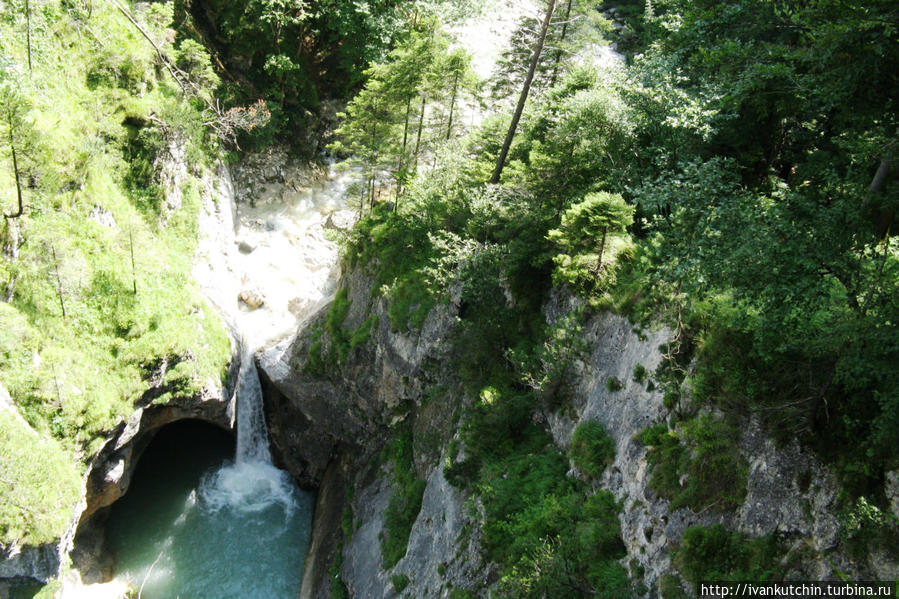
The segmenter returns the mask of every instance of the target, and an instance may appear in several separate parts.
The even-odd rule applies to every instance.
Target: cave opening
[[[310,539],[314,493],[299,489],[287,473],[268,464],[235,462],[235,436],[230,432],[201,420],[180,420],[160,428],[142,451],[126,495],[111,506],[106,527],[106,545],[114,562],[114,578],[125,581],[145,599],[166,599],[177,596],[216,599],[247,597],[279,599],[299,594],[304,562]]]

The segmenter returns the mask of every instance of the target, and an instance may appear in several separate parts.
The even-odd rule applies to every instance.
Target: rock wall
[[[263,349],[257,355],[257,363],[267,396],[266,409],[273,444],[288,470],[303,483],[314,486],[320,481],[335,450],[341,445],[362,450],[378,449],[388,433],[388,425],[405,417],[410,407],[420,403],[425,381],[433,376],[422,371],[426,363],[440,363],[443,357],[445,337],[455,320],[455,305],[439,305],[428,316],[420,332],[399,333],[392,331],[385,299],[371,299],[372,280],[360,271],[354,271],[341,281],[350,302],[349,312],[343,324],[345,330],[355,330],[372,314],[378,319],[369,342],[355,350],[347,363],[338,365],[330,354],[330,336],[323,336],[322,354],[327,356],[326,375],[310,374],[305,370],[314,329],[323,325],[328,306],[319,311],[299,334]]]
[[[85,494],[72,527],[59,544],[59,551],[70,558],[75,572],[75,585],[106,582],[112,575],[113,557],[106,548],[105,525],[110,507],[127,492],[140,456],[160,428],[175,421],[186,419],[199,419],[228,430],[233,430],[235,414],[235,400],[232,389],[225,388],[217,381],[209,380],[198,396],[178,397],[163,405],[150,403],[162,392],[153,383],[164,378],[165,369],[175,365],[163,362],[151,379],[138,407],[127,420],[113,430],[104,446],[92,461],[85,479]],[[221,271],[225,268],[222,256],[233,246],[236,209],[230,171],[225,165],[219,164],[215,172],[205,172],[200,179],[200,195],[202,203],[199,218],[200,237],[194,274],[205,294],[232,333],[232,357],[228,379],[235,382],[240,365],[241,350],[231,314],[221,304]],[[183,144],[172,142],[166,162],[161,167],[167,207],[175,211],[182,202],[180,186],[187,176]],[[66,580],[65,596],[71,580]]]
[[[384,299],[371,300],[372,280],[359,270],[350,272],[341,282],[351,304],[343,327],[353,331],[373,313],[378,320],[370,342],[354,351],[345,365],[329,364],[325,377],[311,374],[304,369],[313,332],[325,319],[327,307],[317,314],[300,334],[258,353],[258,364],[266,392],[266,406],[272,441],[281,462],[303,483],[320,488],[313,533],[301,598],[330,598],[329,568],[336,549],[343,540],[341,577],[354,597],[395,597],[391,576],[404,574],[410,581],[405,593],[422,597],[447,596],[453,586],[469,586],[486,575],[475,557],[478,553],[476,529],[465,508],[466,497],[448,484],[442,474],[443,457],[438,453],[416,462],[416,474],[427,481],[421,509],[410,536],[407,555],[389,573],[381,568],[380,540],[384,511],[395,489],[389,465],[381,464],[376,455],[390,435],[390,426],[407,419],[412,425],[447,432],[440,446],[453,434],[452,410],[427,409],[422,393],[430,383],[449,382],[445,340],[456,319],[457,301],[435,307],[428,316],[420,332],[393,332]],[[340,526],[345,507],[355,523],[349,538],[343,538]],[[322,353],[327,355],[331,347],[326,335]],[[352,498],[344,497],[344,486],[354,490]]]
[[[376,455],[389,435],[388,427],[403,421],[445,430],[439,446],[445,448],[458,423],[449,415],[435,416],[421,394],[429,384],[453,385],[453,374],[446,371],[445,339],[455,320],[455,305],[438,306],[428,317],[420,333],[401,333],[391,330],[384,299],[371,300],[371,279],[355,270],[341,280],[352,303],[344,328],[355,329],[371,312],[379,316],[377,329],[368,345],[352,354],[346,365],[333,364],[325,377],[303,372],[314,328],[324,322],[326,307],[298,335],[260,353],[259,364],[267,379],[269,419],[282,459],[300,480],[320,485],[313,546],[307,562],[302,599],[329,598],[332,579],[328,572],[339,550],[341,558],[340,577],[352,597],[449,597],[454,588],[478,588],[495,583],[495,568],[480,558],[478,500],[450,486],[442,475],[443,453],[416,460],[416,473],[427,481],[420,512],[412,528],[406,555],[390,571],[382,569],[380,543],[386,508],[395,489],[391,464],[382,464]],[[623,507],[619,520],[628,556],[621,561],[644,583],[648,596],[657,597],[660,577],[676,573],[671,557],[689,526],[719,524],[753,536],[777,534],[790,552],[793,577],[825,580],[839,571],[857,579],[893,579],[899,571],[895,557],[877,550],[864,560],[852,559],[841,541],[838,502],[839,486],[833,472],[797,443],[778,447],[755,417],[744,422],[738,445],[749,466],[745,502],[733,511],[671,509],[669,501],[651,491],[648,450],[633,438],[640,430],[670,418],[661,392],[633,379],[637,364],[651,374],[664,359],[659,348],[671,338],[669,329],[640,330],[619,315],[604,313],[592,316],[582,332],[590,352],[577,364],[573,405],[549,416],[548,423],[556,443],[565,450],[578,423],[600,421],[615,439],[616,458],[597,484],[612,491]],[[547,322],[555,322],[573,307],[572,299],[556,294],[545,308]],[[613,391],[605,384],[611,376],[623,384]],[[400,594],[395,588],[395,580],[408,585]],[[453,406],[442,406],[451,415]]]
[[[583,332],[592,349],[588,358],[578,365],[573,415],[566,410],[550,417],[550,428],[557,443],[567,449],[574,429],[582,421],[599,421],[616,441],[616,458],[601,478],[599,486],[611,490],[624,507],[620,515],[622,537],[629,553],[623,563],[639,565],[631,574],[643,573],[643,582],[653,595],[661,575],[674,573],[670,558],[687,528],[698,525],[709,526],[717,523],[752,536],[776,534],[784,540],[795,559],[795,577],[816,580],[832,578],[837,570],[855,579],[894,579],[899,573],[897,556],[887,557],[876,552],[865,561],[851,558],[840,540],[839,484],[834,473],[812,454],[795,443],[778,447],[755,416],[744,422],[738,446],[749,464],[746,498],[735,511],[717,512],[712,509],[697,513],[687,508],[672,510],[667,500],[656,495],[649,486],[650,472],[646,449],[633,437],[646,426],[666,421],[670,412],[664,407],[662,393],[634,380],[632,374],[639,363],[652,373],[663,359],[659,349],[671,336],[669,329],[637,330],[628,320],[608,312],[593,317]],[[547,308],[550,323],[565,312],[558,297]],[[624,385],[621,390],[611,391],[605,384],[613,376]]]

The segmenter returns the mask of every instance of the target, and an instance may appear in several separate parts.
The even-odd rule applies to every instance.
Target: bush
[[[404,574],[396,574],[391,576],[391,582],[395,592],[400,594],[407,587],[410,581],[408,577]]]
[[[624,388],[624,384],[616,377],[612,376],[607,379],[605,385],[606,389],[610,392],[617,392]]]
[[[641,364],[639,363],[634,367],[632,376],[634,381],[641,385],[646,380],[647,372],[646,368]]]
[[[600,423],[593,421],[585,421],[578,425],[573,434],[569,453],[569,457],[580,471],[590,478],[598,479],[607,466],[613,461],[615,453],[615,441],[611,438]]]
[[[382,566],[386,569],[391,568],[405,556],[412,527],[419,513],[426,482],[416,477],[413,468],[412,437],[411,432],[404,431],[393,440],[387,450],[388,458],[394,464],[394,476],[397,486],[385,510],[384,523],[381,540]]]
[[[658,584],[659,594],[662,599],[689,599],[689,597],[682,587],[680,579],[678,576],[671,574],[667,574],[660,577]]]
[[[648,457],[651,468],[650,486],[655,492],[671,501],[671,510],[687,506],[697,512],[714,507],[719,510],[733,509],[740,505],[745,497],[748,465],[735,444],[740,432],[733,425],[709,415],[704,415],[683,423],[674,430],[668,430],[664,424],[654,426],[644,430],[637,438],[650,449]]]
[[[674,562],[686,579],[696,585],[701,581],[748,581],[761,582],[782,580],[785,572],[780,562],[785,551],[773,536],[753,538],[738,532],[728,530],[720,523],[707,528],[699,526],[686,529],[680,546],[674,554]]]
[[[839,535],[842,542],[846,544],[851,555],[858,560],[865,560],[872,549],[879,547],[885,548],[899,546],[899,517],[884,511],[867,501],[865,497],[859,497],[853,505],[841,514]]]
[[[336,549],[333,561],[329,570],[329,577],[331,582],[330,587],[330,599],[350,599],[349,591],[342,578],[341,570],[343,561],[343,555],[344,543],[343,541],[338,544]]]
[[[64,451],[61,445],[52,439],[42,438],[4,408],[0,407],[0,453],[3,457],[2,475],[0,479],[3,500],[0,504],[0,543],[8,546],[19,541],[34,545],[51,542],[66,531],[72,508],[80,496],[81,485],[79,475],[72,466],[76,459]]]

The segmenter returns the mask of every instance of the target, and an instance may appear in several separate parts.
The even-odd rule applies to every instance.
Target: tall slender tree
[[[549,0],[544,19],[541,26],[540,34],[533,52],[530,64],[508,132],[497,160],[496,165],[490,180],[491,185],[499,182],[506,159],[526,102],[534,76],[544,45],[546,37],[556,5],[556,0]]]
[[[32,125],[28,118],[29,104],[28,99],[24,91],[25,83],[21,77],[16,77],[13,69],[0,69],[0,136],[8,149],[11,161],[12,173],[15,184],[17,209],[10,213],[3,212],[5,220],[20,218],[24,212],[24,203],[22,182],[23,170],[22,158],[33,144],[35,133]]]

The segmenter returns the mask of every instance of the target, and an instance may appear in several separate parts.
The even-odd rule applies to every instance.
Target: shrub
[[[343,560],[343,553],[344,543],[340,542],[335,551],[335,555],[329,570],[329,577],[331,582],[330,589],[330,599],[350,599],[349,591],[342,578],[341,571]]]
[[[646,368],[642,364],[638,363],[634,367],[632,376],[634,381],[641,385],[646,380],[647,372]]]
[[[605,430],[602,425],[594,421],[585,421],[578,425],[573,434],[569,452],[569,456],[579,470],[591,479],[598,479],[608,464],[613,461],[615,453],[615,443]]]
[[[382,564],[385,569],[391,568],[405,556],[410,533],[421,508],[422,498],[426,485],[425,481],[416,477],[413,468],[412,436],[410,431],[402,431],[391,443],[387,449],[388,459],[392,461],[394,466],[394,475],[397,486],[385,510],[384,523],[381,539]]]
[[[699,526],[689,528],[685,532],[680,546],[674,555],[674,562],[686,579],[695,585],[703,580],[726,581],[753,581],[760,582],[781,580],[785,573],[780,561],[785,551],[773,536],[753,538],[738,532],[728,530],[720,523],[707,528]]]
[[[0,453],[3,457],[2,474],[0,478],[3,500],[0,504],[0,543],[7,546],[21,540],[34,545],[51,542],[65,532],[72,507],[77,501],[80,493],[80,476],[72,465],[76,462],[55,440],[38,435],[4,408],[0,408]]]
[[[637,438],[651,449],[648,458],[651,468],[650,486],[656,493],[671,500],[671,508],[690,507],[695,512],[714,507],[720,510],[732,509],[741,504],[745,496],[748,465],[735,444],[740,432],[726,421],[706,414],[689,421],[680,423],[679,429],[670,430],[663,424],[645,429]]]
[[[883,547],[894,547],[899,545],[899,518],[889,512],[885,512],[876,506],[868,502],[865,497],[859,497],[853,505],[841,514],[839,537],[848,548],[851,555],[858,560],[866,559],[871,549],[878,546]]]
[[[681,582],[678,576],[671,574],[666,574],[659,579],[658,586],[661,599],[689,599],[689,597],[682,587]]]
[[[617,377],[611,376],[606,381],[605,385],[606,389],[610,392],[615,392],[619,391],[624,388],[623,384]]]
[[[396,574],[391,576],[391,582],[395,592],[400,593],[407,587],[410,581],[408,577],[404,574]]]

